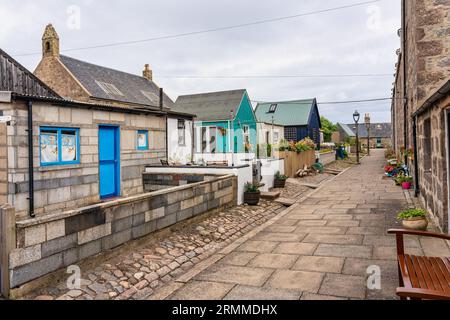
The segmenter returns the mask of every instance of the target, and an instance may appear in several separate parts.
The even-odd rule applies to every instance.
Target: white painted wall
[[[275,174],[276,174],[279,170],[281,174],[284,174],[284,160],[282,159],[261,159],[262,168],[261,169],[262,179],[261,183],[265,184],[265,186],[261,188],[261,191],[266,192],[270,189],[274,187]]]
[[[227,161],[230,167],[234,163],[235,166],[250,164],[255,160],[256,156],[254,153],[244,154],[246,153],[231,154],[233,153],[222,153],[212,154],[204,153],[200,154],[194,154],[194,163],[198,163],[202,161],[206,162],[215,161]]]
[[[185,123],[186,128],[185,133],[186,131],[185,145],[179,145],[178,140],[178,119],[174,119],[168,118],[167,128],[168,146],[168,162],[183,165],[184,165],[192,161],[193,132],[193,122],[186,120]]]
[[[251,164],[250,166],[239,168],[217,168],[195,167],[190,168],[188,167],[176,168],[178,167],[149,167],[145,169],[147,173],[172,173],[176,174],[178,173],[199,174],[203,174],[222,175],[233,174],[238,177],[238,205],[244,204],[244,194],[245,184],[248,182],[252,182],[253,178]]]

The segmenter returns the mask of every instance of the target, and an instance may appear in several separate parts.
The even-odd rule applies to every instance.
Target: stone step
[[[310,183],[302,183],[301,185],[312,189],[316,189],[319,188],[319,185]]]
[[[296,202],[296,200],[295,199],[285,198],[279,198],[275,200],[275,202],[287,207],[289,207],[295,204]]]
[[[274,200],[280,197],[281,193],[282,192],[276,191],[271,191],[267,192],[261,192],[261,198],[263,199],[270,200]]]

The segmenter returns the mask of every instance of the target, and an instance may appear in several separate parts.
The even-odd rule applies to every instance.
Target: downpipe
[[[34,164],[33,141],[33,105],[32,101],[27,101],[28,117],[28,126],[27,130],[28,134],[28,176],[28,184],[29,194],[28,198],[29,204],[29,215],[31,218],[35,218],[34,205]]]

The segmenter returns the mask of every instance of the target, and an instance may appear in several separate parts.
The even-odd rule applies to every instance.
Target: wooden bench
[[[414,300],[431,299],[445,300],[450,299],[450,257],[428,257],[405,254],[404,243],[404,235],[413,235],[450,240],[450,235],[438,234],[424,231],[402,230],[393,229],[388,231],[389,234],[395,234],[397,242],[397,250],[399,274],[399,287],[396,291],[397,295],[403,300],[410,299]]]
[[[207,164],[207,166],[226,167],[228,167],[228,161],[208,161]]]

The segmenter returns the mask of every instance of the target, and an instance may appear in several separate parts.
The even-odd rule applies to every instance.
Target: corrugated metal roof
[[[0,49],[0,91],[9,91],[18,94],[40,97],[61,98],[57,93],[50,88],[23,66],[5,52]]]
[[[128,103],[141,104],[151,106],[159,106],[159,87],[153,82],[143,77],[112,69],[81,61],[67,56],[61,55],[60,60],[90,93],[93,97],[101,99],[112,100]],[[114,86],[123,95],[116,95],[106,92],[99,83],[106,83]],[[164,101],[164,107],[170,108],[174,102],[165,94]]]
[[[177,100],[171,110],[193,114],[197,115],[197,120],[204,121],[208,121],[231,120],[231,113],[232,111],[235,117],[246,93],[246,89],[239,89],[241,90],[236,90],[188,95],[180,96]]]
[[[258,122],[265,122],[272,123],[272,115],[275,124],[286,126],[301,126],[308,125],[312,109],[315,103],[315,99],[310,99],[306,100],[289,101],[281,102],[277,102],[259,103],[255,111]],[[275,104],[277,105],[276,109],[274,113],[269,113],[270,107]]]

